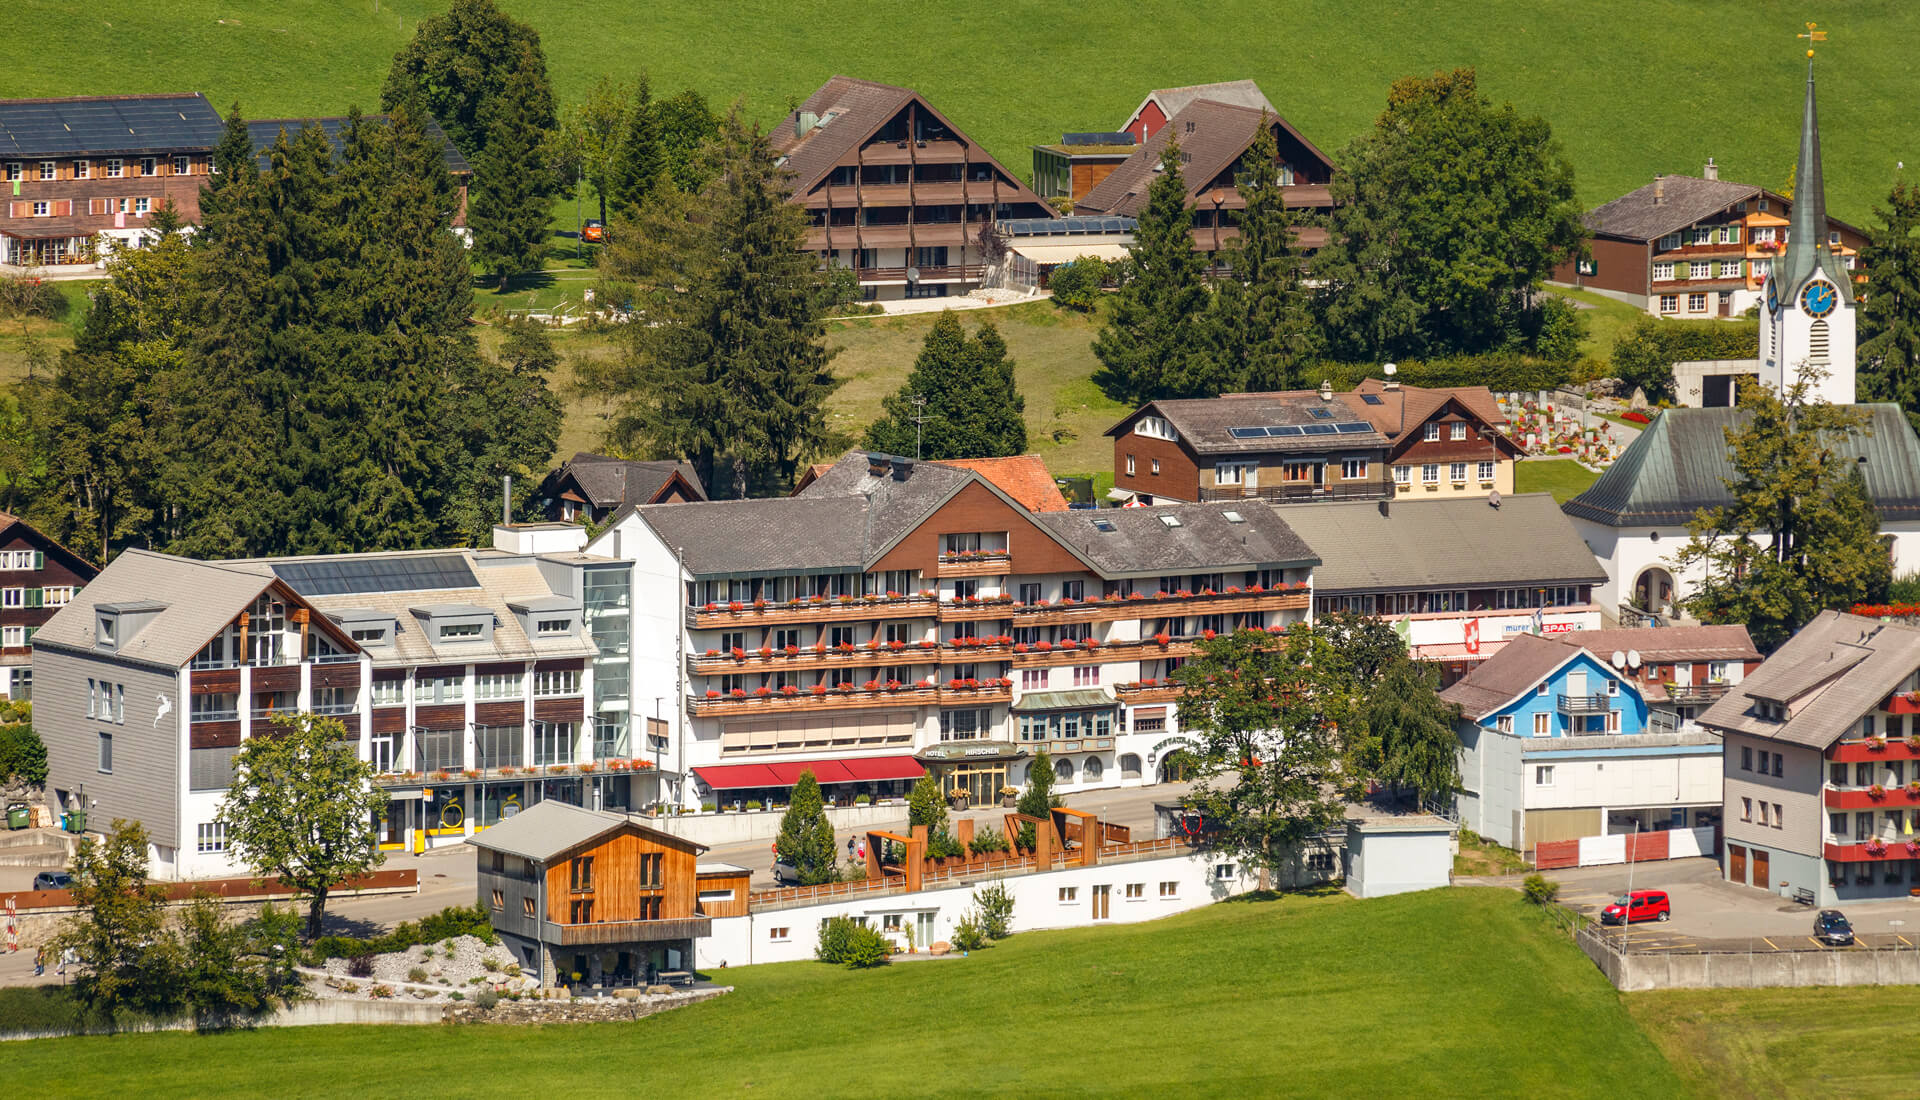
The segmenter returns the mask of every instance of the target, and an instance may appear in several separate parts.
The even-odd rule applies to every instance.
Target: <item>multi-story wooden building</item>
[[[1274,166],[1288,207],[1309,214],[1325,214],[1333,209],[1329,185],[1335,167],[1327,156],[1271,108],[1199,98],[1186,103],[1166,124],[1152,131],[1132,156],[1108,175],[1076,204],[1075,215],[1116,215],[1136,218],[1143,209],[1167,142],[1178,142],[1188,206],[1194,210],[1193,236],[1196,248],[1215,255],[1238,237],[1237,220],[1246,205],[1236,189],[1236,181],[1251,168],[1246,159],[1263,122],[1273,131],[1278,152]],[[1326,229],[1305,226],[1295,231],[1297,244],[1312,250],[1326,243]]]
[[[37,631],[86,584],[100,572],[97,567],[14,516],[0,512],[0,695],[15,700],[31,700],[33,683],[32,646]]]
[[[1395,492],[1388,478],[1389,441],[1360,409],[1372,407],[1325,388],[1319,391],[1231,394],[1217,398],[1161,400],[1140,407],[1105,433],[1114,439],[1115,494],[1144,502],[1265,500],[1275,502],[1384,499]]]
[[[1658,316],[1703,318],[1740,316],[1761,299],[1765,281],[1787,244],[1793,201],[1765,188],[1721,180],[1711,158],[1701,176],[1667,175],[1586,213],[1585,222],[1592,235],[1589,259],[1569,261],[1555,270],[1552,281],[1604,293]],[[1828,216],[1825,229],[1829,245],[1848,270],[1857,270],[1865,234],[1854,226]]]
[[[1523,457],[1522,449],[1508,434],[1508,421],[1487,387],[1425,388],[1401,385],[1389,380],[1364,379],[1353,391],[1336,395],[1389,441],[1387,460],[1397,499],[1433,499],[1451,496],[1484,496],[1491,491],[1511,494],[1514,487],[1514,463]]]
[[[175,94],[0,100],[0,177],[6,189],[6,217],[0,221],[0,264],[17,267],[92,265],[104,260],[103,241],[138,248],[145,238],[144,220],[171,201],[184,222],[197,221],[199,192],[212,168],[211,153],[223,133],[222,120],[202,94]]]
[[[1197,100],[1205,100],[1279,114],[1255,82],[1250,79],[1152,90],[1120,129],[1131,135],[1135,144],[1143,144],[1155,135],[1167,122]]]
[[[654,461],[628,460],[580,451],[547,476],[538,493],[540,507],[551,521],[601,523],[622,506],[705,500],[706,496],[697,472],[686,462],[667,460]]]
[[[134,550],[124,552],[47,623],[34,639],[38,703],[34,723],[48,746],[50,786],[61,809],[85,806],[97,822],[126,817],[148,827],[156,876],[191,878],[233,872],[216,818],[241,743],[266,731],[275,715],[305,712],[339,719],[391,801],[374,825],[384,848],[418,850],[453,843],[543,799],[619,809],[650,801],[658,794],[654,763],[630,744],[628,679],[631,567],[578,554],[578,527],[501,528],[495,538],[509,548],[206,562]]]
[[[478,903],[490,913],[493,928],[544,986],[567,985],[579,991],[692,980],[697,940],[710,934],[712,918],[745,914],[749,873],[743,869],[695,862],[706,847],[645,826],[626,816],[599,812],[556,801],[544,801],[468,840],[477,852]]]
[[[802,770],[813,770],[834,800],[898,796],[930,765],[978,803],[993,803],[1001,786],[1022,783],[1031,753],[1045,748],[1068,789],[1152,783],[1169,750],[1182,744],[1167,677],[1206,637],[1240,628],[1277,629],[1309,617],[1314,554],[1269,508],[1212,504],[1097,511],[1032,511],[971,469],[854,451],[791,498],[640,507],[599,534],[588,550],[636,561],[636,636],[679,639],[676,647],[652,647],[636,662],[634,697],[681,699],[688,806],[783,799]]]
[[[791,178],[792,200],[807,209],[811,222],[806,246],[827,263],[854,269],[869,298],[932,297],[963,294],[978,285],[986,272],[982,233],[999,220],[1052,217],[1053,209],[913,90],[835,75],[778,125],[772,139]]]

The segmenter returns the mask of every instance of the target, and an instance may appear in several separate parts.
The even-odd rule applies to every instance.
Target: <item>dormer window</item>
[[[102,616],[98,618],[97,635],[97,644],[108,647],[114,646],[117,623],[117,616]]]
[[[455,623],[440,625],[438,632],[439,639],[445,641],[476,640],[482,637],[484,627],[479,623]]]
[[[542,619],[536,621],[536,635],[541,636],[561,636],[569,633],[573,620],[566,618],[557,618],[555,619]]]

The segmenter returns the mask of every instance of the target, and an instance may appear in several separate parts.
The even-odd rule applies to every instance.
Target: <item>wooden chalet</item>
[[[776,128],[772,139],[792,177],[792,200],[808,209],[811,221],[806,244],[826,263],[854,269],[868,298],[937,297],[966,292],[980,283],[986,270],[981,238],[985,228],[1001,220],[1053,217],[1053,209],[914,90],[835,75]]]

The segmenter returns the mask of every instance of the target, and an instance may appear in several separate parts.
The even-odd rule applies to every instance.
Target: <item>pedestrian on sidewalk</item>
[[[46,959],[46,947],[43,945],[36,949],[34,960],[34,973],[37,978],[44,975]]]
[[[856,846],[856,839],[852,834],[847,839],[847,857],[849,861],[855,860]]]

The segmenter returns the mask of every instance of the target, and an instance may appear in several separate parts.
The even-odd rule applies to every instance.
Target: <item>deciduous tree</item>
[[[1214,359],[1205,353],[1201,321],[1209,299],[1203,276],[1207,261],[1194,250],[1190,232],[1194,215],[1187,205],[1178,143],[1170,140],[1164,149],[1123,268],[1122,285],[1111,297],[1111,309],[1093,347],[1102,365],[1093,378],[1110,398],[1133,405],[1161,397],[1217,396],[1224,380]]]
[[[1417,805],[1429,799],[1445,799],[1460,788],[1458,761],[1461,747],[1455,727],[1460,708],[1439,698],[1435,671],[1404,657],[1390,664],[1366,696],[1363,715],[1369,743],[1377,747],[1378,758],[1367,771],[1395,792],[1410,791]]]
[[[88,1011],[111,1025],[127,1012],[161,1015],[175,1003],[174,982],[181,966],[176,942],[166,933],[163,889],[147,880],[149,836],[138,822],[115,820],[105,838],[83,837],[72,861],[70,893],[81,912],[68,921],[50,946],[59,951],[72,950],[79,970],[73,979],[74,995]]]
[[[1025,452],[1024,400],[1016,387],[1013,362],[1007,358],[1005,345],[991,321],[984,324],[969,338],[956,313],[944,310],[927,335],[916,363],[899,391],[883,400],[883,416],[868,427],[864,441],[869,448],[930,459],[1004,457]]]
[[[261,877],[275,876],[309,899],[305,933],[308,938],[320,936],[329,892],[348,878],[371,871],[384,861],[372,827],[375,816],[387,803],[386,793],[372,786],[373,768],[357,758],[344,727],[335,719],[301,714],[275,716],[273,731],[247,739],[234,758],[234,777],[215,819],[226,827],[230,855]]]
[[[802,884],[812,885],[836,881],[837,850],[832,826],[825,813],[821,790],[814,772],[809,769],[802,771],[794,787],[789,806],[784,815],[775,847],[778,858],[794,867]]]
[[[562,184],[577,179],[582,180],[592,189],[597,201],[600,222],[606,226],[609,214],[609,199],[619,175],[621,152],[634,100],[628,88],[611,76],[603,75],[583,100],[570,111],[561,132],[561,153],[555,166]]]
[[[382,93],[382,109],[390,111],[403,103],[435,119],[455,145],[471,159],[484,150],[491,137],[490,113],[523,65],[523,53],[532,52],[535,82],[515,94],[524,95],[524,112],[543,133],[555,126],[555,105],[537,30],[502,13],[491,0],[452,0],[445,13],[420,20],[411,41],[395,56]]]

